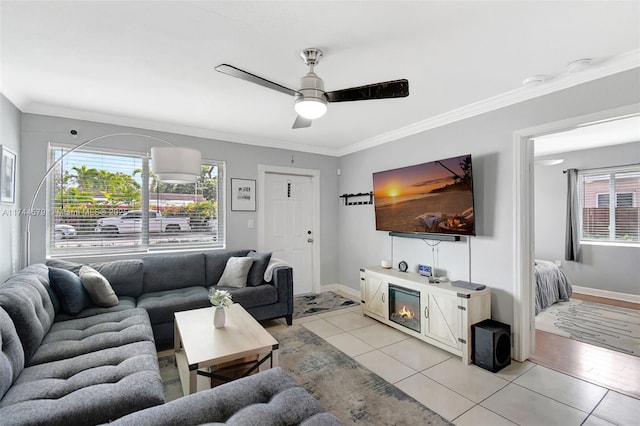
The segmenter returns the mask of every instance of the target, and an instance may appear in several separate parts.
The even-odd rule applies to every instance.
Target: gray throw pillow
[[[264,283],[264,275],[267,267],[271,259],[272,253],[259,253],[252,251],[248,253],[247,257],[253,257],[253,263],[249,271],[247,283],[248,286],[258,286]]]
[[[253,258],[249,257],[230,257],[227,262],[222,276],[217,285],[221,286],[241,288],[246,286],[248,274],[253,262]]]
[[[118,298],[108,280],[101,274],[92,267],[84,265],[79,271],[79,275],[82,285],[88,292],[90,297],[95,304],[100,307],[112,307],[119,304]]]
[[[83,286],[79,276],[72,272],[64,269],[49,267],[49,278],[51,286],[54,290],[60,302],[63,312],[74,315],[91,306],[91,298]]]

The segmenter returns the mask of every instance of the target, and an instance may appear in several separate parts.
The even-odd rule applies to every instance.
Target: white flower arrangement
[[[209,295],[209,299],[212,305],[216,307],[228,307],[232,305],[232,296],[228,291],[224,290],[216,290],[210,289]]]

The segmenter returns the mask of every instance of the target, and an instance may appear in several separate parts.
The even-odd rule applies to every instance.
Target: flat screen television
[[[401,168],[373,173],[374,198],[376,230],[415,233],[467,235],[475,235],[473,181],[471,155],[464,155],[455,157]]]

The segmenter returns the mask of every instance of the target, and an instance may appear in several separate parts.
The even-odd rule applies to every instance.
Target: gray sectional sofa
[[[11,276],[0,288],[0,425],[63,425],[100,423],[164,402],[163,386],[159,373],[156,350],[149,318],[145,310],[134,308],[64,321],[54,322],[57,307],[50,295],[48,268],[43,264],[34,264]]]
[[[267,371],[172,401],[166,404],[139,411],[119,419],[111,424],[118,426],[188,426],[204,424],[216,425],[221,424],[241,426],[271,425],[338,426],[342,424],[336,417],[325,411],[318,401],[286,374],[283,369],[278,367]]]
[[[110,311],[134,308],[143,308],[148,312],[155,337],[157,343],[173,342],[174,324],[173,325],[174,312],[211,306],[208,297],[209,288],[213,287],[229,291],[232,295],[233,301],[239,303],[257,320],[263,320],[284,317],[289,325],[292,323],[293,305],[293,280],[291,267],[281,266],[274,269],[272,280],[268,283],[260,280],[259,285],[250,285],[240,288],[217,286],[229,258],[247,256],[251,250],[228,250],[212,253],[198,253],[182,255],[152,256],[131,260],[122,260],[100,263],[88,264],[107,278],[119,299],[119,305],[112,308],[88,308],[76,316],[87,316]],[[62,260],[49,260],[46,265],[71,271],[77,274],[83,265]],[[75,317],[61,313],[58,319],[67,319]],[[258,284],[258,280],[254,276],[254,284]]]
[[[119,300],[118,306],[108,308],[92,306],[73,314],[63,312],[60,298],[50,283],[50,268],[43,264],[34,264],[16,273],[0,286],[0,424],[42,424],[51,425],[100,424],[128,415],[135,416],[122,419],[123,424],[157,424],[159,414],[165,418],[181,418],[180,423],[220,422],[230,420],[236,424],[249,424],[269,414],[288,421],[284,424],[294,418],[305,419],[314,417],[308,424],[340,424],[328,414],[319,415],[319,405],[280,370],[260,374],[199,394],[190,395],[166,405],[157,361],[156,340],[173,340],[173,312],[209,306],[207,287],[217,284],[228,258],[247,255],[248,251],[226,251],[217,253],[151,257],[140,260],[123,260],[92,265],[108,279]],[[258,319],[285,317],[290,323],[292,312],[292,276],[290,267],[274,268],[272,282],[240,288],[229,288],[235,301],[240,303]],[[61,261],[51,261],[52,268],[79,269],[80,265]],[[298,406],[307,408],[296,414]]]

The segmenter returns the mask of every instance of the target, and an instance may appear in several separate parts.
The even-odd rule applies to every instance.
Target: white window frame
[[[173,252],[184,252],[207,249],[226,249],[226,206],[225,202],[226,168],[226,161],[202,158],[202,165],[216,165],[218,169],[217,178],[216,196],[217,208],[216,229],[214,241],[187,242],[166,244],[150,244],[148,228],[139,235],[140,241],[137,245],[115,248],[100,246],[87,247],[71,249],[56,247],[54,239],[55,209],[53,190],[54,183],[50,175],[46,187],[47,204],[48,206],[46,220],[46,258],[75,257],[125,256],[131,254],[138,255],[142,253],[148,253],[168,251]],[[147,170],[151,163],[147,153],[111,149],[107,148],[96,148],[86,147],[73,153],[93,153],[99,155],[113,155],[139,158],[143,163],[148,162],[142,169]],[[56,150],[69,150],[74,148],[64,144],[50,144],[49,149],[48,161],[50,166],[55,161],[52,153]],[[143,202],[141,207],[148,206],[154,208],[150,205],[148,187],[143,184],[141,188]]]
[[[618,194],[632,194],[633,203],[632,207],[637,207],[636,201],[637,193],[630,191],[615,191],[616,185],[615,179],[616,174],[627,173],[640,173],[640,164],[633,165],[621,166],[599,169],[586,170],[578,172],[579,182],[578,192],[579,196],[579,238],[581,244],[627,246],[632,246],[636,247],[640,246],[640,241],[626,241],[616,238],[616,209],[618,206]],[[595,193],[596,199],[596,206],[600,208],[600,196],[605,194],[609,195],[609,202],[607,207],[609,208],[609,223],[608,228],[609,234],[608,238],[586,238],[583,234],[583,215],[585,196],[584,176],[591,176],[596,175],[605,178],[609,181],[609,192],[601,192]],[[616,201],[611,202],[612,198]],[[610,197],[613,193],[614,197]]]

